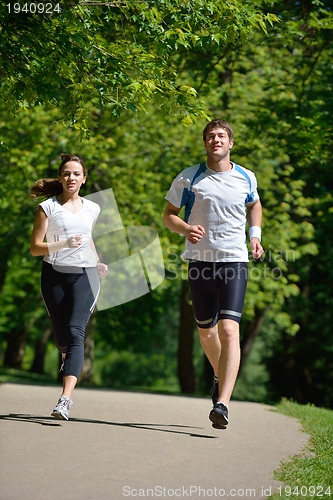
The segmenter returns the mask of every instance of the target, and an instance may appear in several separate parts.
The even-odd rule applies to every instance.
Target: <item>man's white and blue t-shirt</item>
[[[259,200],[256,177],[252,171],[233,163],[231,170],[224,172],[218,172],[209,168],[205,162],[183,170],[174,180],[165,198],[173,205],[179,208],[185,207],[185,221],[191,225],[200,225],[204,227],[205,233],[202,239],[197,244],[192,244],[187,240],[182,256],[183,260],[195,260],[211,262],[248,262],[249,260],[246,242],[246,206]]]
[[[100,208],[98,204],[81,197],[82,203],[82,207],[80,211],[74,214],[64,209],[55,196],[44,201],[40,205],[48,218],[48,227],[46,233],[46,241],[49,243],[65,240],[78,234],[82,234],[82,243],[80,247],[76,248],[66,248],[44,256],[44,260],[54,265],[62,266],[85,267],[96,267],[97,263],[97,256],[90,244],[92,235],[92,230],[95,222],[100,212]]]

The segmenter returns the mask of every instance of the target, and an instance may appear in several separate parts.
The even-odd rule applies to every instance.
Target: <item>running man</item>
[[[211,393],[213,404],[209,417],[214,428],[224,428],[228,423],[228,407],[239,369],[240,355],[239,325],[244,304],[247,279],[247,264],[249,257],[246,242],[246,221],[249,226],[250,244],[253,258],[258,259],[264,251],[261,245],[261,233],[262,209],[257,190],[257,181],[253,172],[230,161],[230,152],[234,142],[234,135],[231,126],[226,121],[218,119],[208,123],[203,132],[203,140],[207,155],[206,162],[184,169],[174,180],[165,198],[168,202],[163,217],[163,222],[170,230],[186,236],[186,243],[182,258],[189,262],[188,275],[196,323],[198,328],[201,345],[214,371],[214,381]],[[184,220],[178,216],[182,206],[186,207]]]

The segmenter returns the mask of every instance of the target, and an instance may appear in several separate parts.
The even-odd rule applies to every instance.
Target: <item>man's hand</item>
[[[195,226],[190,226],[186,235],[187,240],[191,243],[195,244],[201,240],[205,233],[205,230],[203,226],[199,225],[193,225]]]
[[[264,250],[258,238],[254,237],[250,240],[250,244],[252,251],[252,255],[255,260],[260,258],[260,257],[264,252]]]

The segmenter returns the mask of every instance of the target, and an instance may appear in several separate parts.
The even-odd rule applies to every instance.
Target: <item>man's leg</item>
[[[218,330],[221,347],[221,349],[218,366],[219,392],[218,401],[222,402],[228,407],[239,369],[240,361],[239,325],[236,321],[228,319],[223,319],[218,322]]]
[[[219,384],[218,401],[223,401],[226,406],[228,406],[238,373],[240,360],[239,324],[235,321],[228,319],[221,319],[216,326],[205,329],[198,328],[202,348],[219,380]]]
[[[221,343],[218,330],[218,325],[216,324],[215,326],[208,328],[198,328],[201,346],[211,365],[213,369],[216,376],[218,376],[219,364],[221,353]]]
[[[208,416],[212,422],[213,427],[219,429],[224,429],[228,423],[228,408],[230,400],[235,384],[239,368],[240,358],[239,325],[237,321],[226,319],[221,319],[218,323],[218,329],[221,346],[221,352],[218,367],[218,388],[217,401],[213,404],[213,408]]]

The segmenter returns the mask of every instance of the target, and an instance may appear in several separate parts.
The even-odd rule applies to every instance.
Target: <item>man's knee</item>
[[[225,320],[220,320],[218,324],[218,330],[219,336],[222,342],[223,341],[230,342],[239,341],[239,325],[236,321],[228,319],[223,319]]]
[[[218,325],[215,325],[215,326],[207,328],[198,328],[199,333],[201,341],[209,340],[212,338],[217,336],[218,334]]]

